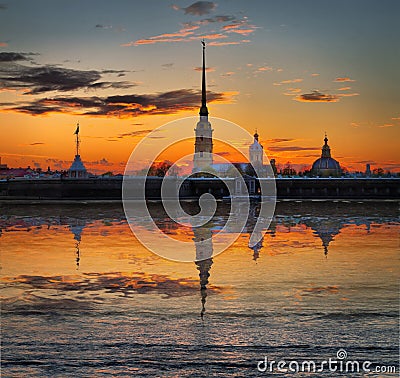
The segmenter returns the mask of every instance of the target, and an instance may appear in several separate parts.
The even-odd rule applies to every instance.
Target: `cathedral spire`
[[[205,71],[206,73],[205,58],[205,47],[206,45],[204,39],[200,42],[202,43],[203,50],[203,57],[202,76],[202,98],[200,112],[199,111],[200,116],[208,116],[208,111],[206,101],[206,76]]]

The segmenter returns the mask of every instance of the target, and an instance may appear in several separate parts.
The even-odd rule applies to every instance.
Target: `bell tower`
[[[257,132],[257,130],[254,135],[254,140],[252,144],[250,145],[249,150],[249,156],[250,162],[254,168],[262,168],[263,164],[263,147],[260,143],[259,140],[259,136]]]
[[[205,42],[203,39],[202,44],[203,61],[202,72],[202,94],[200,112],[199,111],[200,119],[196,126],[195,133],[195,153],[193,161],[193,173],[212,165],[213,161],[212,154],[213,147],[212,136],[213,130],[209,121],[208,120],[208,110],[206,100],[206,78],[205,55]]]

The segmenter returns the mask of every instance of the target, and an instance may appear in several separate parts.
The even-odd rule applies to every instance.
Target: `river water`
[[[370,372],[362,371],[363,376],[399,376],[399,212],[397,203],[288,202],[277,204],[274,218],[262,241],[252,249],[248,247],[252,221],[229,249],[218,256],[194,263],[168,261],[146,250],[133,235],[120,205],[60,205],[1,206],[0,229],[2,307],[2,377],[98,377],[105,376],[192,377],[305,376],[353,376],[350,372],[332,371],[326,367],[315,373],[302,373],[266,368],[265,361],[301,362],[310,359],[318,365],[329,358],[341,361],[369,362]],[[178,227],[168,220],[157,204],[152,204],[155,221],[163,231],[177,238],[196,240],[198,230]],[[229,204],[220,203],[214,224],[222,224],[229,213]],[[373,371],[387,371],[394,366],[397,372],[379,374]],[[212,235],[214,228],[210,226],[201,232]],[[347,356],[338,360],[341,349]]]

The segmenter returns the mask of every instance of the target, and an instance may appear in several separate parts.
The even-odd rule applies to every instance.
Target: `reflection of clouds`
[[[59,312],[64,310],[70,312],[76,311],[80,314],[92,310],[94,305],[93,298],[89,300],[78,300],[70,298],[51,298],[35,295],[31,293],[26,293],[18,297],[2,299],[2,310],[3,314],[7,314],[9,312],[15,315],[19,314],[24,315],[42,314],[47,315],[54,313],[55,314],[59,314]]]
[[[44,276],[22,275],[15,277],[3,277],[1,283],[15,287],[18,285],[26,286],[30,289],[41,290],[56,290],[64,293],[74,292],[80,294],[95,292],[100,292],[128,296],[135,294],[157,294],[161,295],[165,298],[186,296],[197,294],[198,290],[198,280],[189,278],[173,278],[165,275],[153,274],[149,274],[141,272],[128,273],[114,272],[110,273],[84,273],[81,275],[57,276]],[[207,289],[218,294],[224,290],[220,287],[210,285]]]
[[[300,289],[300,295],[304,296],[316,294],[316,295],[331,294],[337,294],[339,291],[338,286],[319,286],[321,287],[316,287],[306,288]]]
[[[323,296],[330,295],[339,295],[339,287],[335,285],[331,286],[320,286],[304,288],[294,288],[291,293],[287,292],[284,294],[288,297],[292,297],[296,300],[296,304],[297,304],[307,297],[314,297],[319,298]],[[345,300],[342,297],[341,300]]]

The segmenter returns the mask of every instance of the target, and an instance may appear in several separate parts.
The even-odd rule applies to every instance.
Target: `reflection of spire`
[[[80,242],[78,241],[75,246],[76,248],[76,264],[77,268],[75,269],[79,270],[80,256],[80,251],[79,246]]]
[[[212,237],[211,225],[209,224],[197,227],[193,227],[194,238],[193,239],[195,243],[196,249],[196,259],[195,263],[199,272],[200,284],[200,288],[202,308],[200,313],[202,320],[205,313],[205,307],[207,295],[207,284],[209,283],[210,271],[213,261],[212,256],[213,252]]]
[[[209,259],[196,262],[197,268],[199,271],[200,283],[200,287],[201,299],[202,307],[200,315],[203,320],[203,318],[206,310],[205,309],[206,300],[207,296],[207,285],[209,282],[208,280],[210,276],[209,272],[213,263],[213,259],[209,257]]]
[[[327,259],[328,251],[328,245],[324,245],[324,242],[323,244],[324,250],[324,254]]]
[[[69,225],[69,227],[74,236],[74,240],[76,241],[75,245],[76,251],[76,262],[77,270],[79,269],[80,259],[80,249],[81,235],[85,227],[85,223],[86,223],[84,220],[82,221],[77,220],[77,223],[74,225]]]

